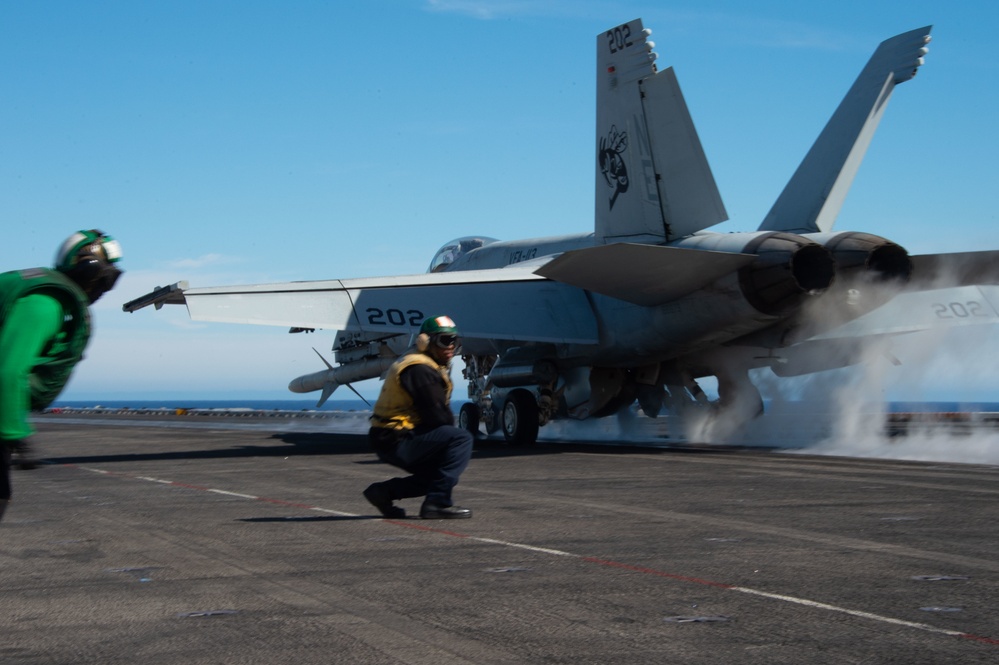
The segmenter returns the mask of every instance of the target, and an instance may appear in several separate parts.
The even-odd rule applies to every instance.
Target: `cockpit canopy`
[[[468,236],[451,241],[442,246],[436,253],[427,272],[435,273],[443,271],[464,255],[474,250],[497,241],[497,239],[481,236]]]

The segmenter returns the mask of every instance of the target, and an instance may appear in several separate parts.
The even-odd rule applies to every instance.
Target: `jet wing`
[[[198,288],[184,288],[181,283],[155,291],[123,305],[129,313],[150,305],[186,303],[191,320],[406,334],[411,333],[429,316],[445,312],[459,323],[463,337],[559,343],[597,343],[598,336],[595,316],[584,292],[578,289],[542,278],[526,267],[389,277]]]
[[[958,253],[917,255],[911,257],[913,267],[911,277],[904,290],[882,306],[843,325],[812,338],[813,340],[914,332],[943,327],[999,323],[999,277],[999,251],[982,251]]]
[[[981,285],[999,284],[999,251],[980,251],[975,252],[917,255],[910,257],[913,267],[910,285],[916,288],[940,288],[948,286]]]
[[[841,325],[778,351],[779,362],[771,363],[771,367],[777,376],[794,376],[851,365],[862,361],[866,346],[859,341],[961,326],[999,324],[999,251],[976,252],[912,256],[912,276],[903,291],[881,306]]]
[[[626,243],[616,243],[566,252],[539,268],[535,273],[549,279],[644,306],[653,306],[671,301],[707,286],[716,280],[756,260],[754,255],[681,248],[675,247]]]
[[[847,366],[862,362],[869,347],[859,340],[869,340],[950,327],[999,323],[999,286],[965,286],[901,294],[879,308],[841,326],[778,351],[776,356],[757,356],[761,361],[772,357],[776,362],[768,363],[775,374],[784,377],[795,376]]]
[[[901,334],[953,326],[992,324],[999,323],[999,286],[982,285],[956,287],[900,294],[884,305],[858,318],[827,332],[814,336],[809,340],[837,339],[887,334]]]

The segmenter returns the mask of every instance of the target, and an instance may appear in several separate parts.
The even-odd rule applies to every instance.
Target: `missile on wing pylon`
[[[316,351],[329,369],[298,377],[289,383],[289,391],[297,393],[304,393],[322,390],[322,394],[317,404],[317,408],[322,406],[340,385],[345,385],[367,403],[350,384],[354,382],[378,377],[395,361],[395,357],[384,357],[368,358],[335,368]]]

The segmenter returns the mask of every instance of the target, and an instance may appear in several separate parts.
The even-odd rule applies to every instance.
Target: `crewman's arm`
[[[40,294],[34,294],[19,299],[12,307],[0,330],[0,440],[19,440],[31,435],[34,431],[27,419],[30,408],[30,392],[29,375],[38,362],[45,347],[56,335],[62,327],[64,313],[61,304],[54,298]]]

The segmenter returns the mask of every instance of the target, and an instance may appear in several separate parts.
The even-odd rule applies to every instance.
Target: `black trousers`
[[[0,441],[0,500],[11,499],[10,467],[11,469],[11,446],[5,441]]]
[[[380,460],[411,473],[408,477],[390,479],[386,485],[393,500],[422,496],[426,497],[425,502],[444,507],[453,505],[451,493],[470,460],[473,447],[473,437],[469,431],[452,426],[441,426],[419,435],[407,435],[399,440],[397,432],[380,428],[372,428],[369,433],[370,442]]]

